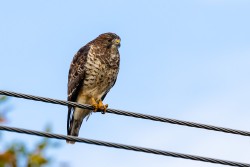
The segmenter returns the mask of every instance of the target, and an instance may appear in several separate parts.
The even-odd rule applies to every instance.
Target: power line
[[[210,125],[197,123],[186,121],[179,120],[161,117],[143,114],[113,109],[108,108],[106,112],[109,113],[120,115],[128,116],[138,118],[146,119],[156,121],[169,123],[198,128],[223,132],[228,133],[246,136],[250,136],[250,132],[246,131],[238,130],[227,128]],[[32,100],[45,102],[50,103],[63,105],[68,106],[68,105],[81,108],[88,109],[92,110],[94,108],[90,105],[86,104],[81,104],[69,101],[58,100],[56,99],[48,98],[37,96],[30,95],[7,91],[0,90],[0,94],[10,96]]]
[[[113,109],[108,108],[106,112],[109,113],[126,116],[144,119],[162,122],[180,125],[185,126],[193,127],[197,128],[210,130],[223,132],[228,133],[245,136],[250,136],[250,132],[246,131],[238,130],[227,128],[210,125],[197,123],[179,120],[161,117],[143,114]],[[81,108],[88,109],[93,109],[93,107],[89,105],[85,104],[81,104],[69,101],[66,101],[48,98],[19,93],[7,91],[0,90],[0,94],[10,96],[32,100],[45,102],[50,103],[63,105],[68,106],[68,105]]]
[[[50,133],[46,132],[37,131],[24,129],[11,127],[5,126],[1,126],[0,124],[0,130],[27,134],[39,136],[43,137],[54,138],[62,140],[69,140],[82,143],[92,144],[102,146],[111,147],[121,149],[131,150],[141,152],[155,154],[159,155],[168,156],[179,158],[188,159],[198,161],[208,162],[218,164],[233,166],[246,167],[250,167],[250,164],[243,163],[230,161],[217,159],[199,156],[192,155],[179,153],[166,151],[141,147],[129,145],[115,143],[102,141],[89,139],[63,135]]]

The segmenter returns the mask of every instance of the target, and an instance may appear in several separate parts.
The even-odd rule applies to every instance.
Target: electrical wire
[[[198,161],[208,162],[216,164],[220,164],[225,165],[243,167],[250,167],[250,164],[243,163],[230,161],[217,159],[199,156],[192,155],[179,153],[154,149],[147,148],[129,145],[115,143],[102,141],[89,139],[63,135],[45,132],[30,130],[18,128],[13,127],[3,126],[0,125],[0,130],[27,134],[39,136],[43,137],[52,138],[63,140],[68,140],[83,143],[92,144],[102,146],[111,147],[121,149],[131,150],[141,152],[155,154],[159,155],[168,156],[179,158],[188,159]]]
[[[209,130],[217,131],[222,132],[239,135],[246,136],[250,137],[250,132],[246,131],[239,130],[221,127],[210,125],[192,122],[179,120],[161,117],[150,115],[143,114],[113,109],[108,108],[106,112],[109,113],[126,116],[144,119],[149,120],[162,122],[174,124],[191,127]],[[70,106],[93,110],[93,108],[91,105],[75,103],[75,102],[59,100],[55,99],[42,97],[25,94],[1,90],[0,89],[0,94],[14,97],[27,99],[32,100],[45,102],[50,103],[64,105],[66,106],[70,105]]]

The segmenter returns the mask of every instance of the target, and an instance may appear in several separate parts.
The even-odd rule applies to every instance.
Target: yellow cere
[[[116,39],[116,43],[119,44],[120,43],[120,39]]]

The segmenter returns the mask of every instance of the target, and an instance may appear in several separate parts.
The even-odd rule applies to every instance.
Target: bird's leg
[[[98,104],[94,98],[92,96],[91,100],[91,104],[94,108],[94,112],[96,112],[98,109]]]
[[[104,114],[105,114],[108,107],[108,104],[104,105],[102,101],[103,100],[99,100],[98,105],[98,110],[101,110],[103,115]]]

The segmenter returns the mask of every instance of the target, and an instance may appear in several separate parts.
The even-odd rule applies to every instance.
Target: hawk
[[[120,58],[118,49],[120,46],[120,37],[114,33],[105,33],[100,35],[96,38],[81,48],[75,55],[71,63],[69,71],[68,80],[68,101],[71,101],[83,104],[91,104],[94,108],[94,113],[98,110],[105,112],[108,106],[103,104],[102,102],[107,94],[114,85],[116,81],[119,70]],[[68,106],[67,129],[67,134],[73,136],[78,136],[79,132],[82,122],[85,117],[90,115],[91,111],[87,109],[80,109],[82,108]],[[75,144],[73,141],[67,141],[67,143]]]

